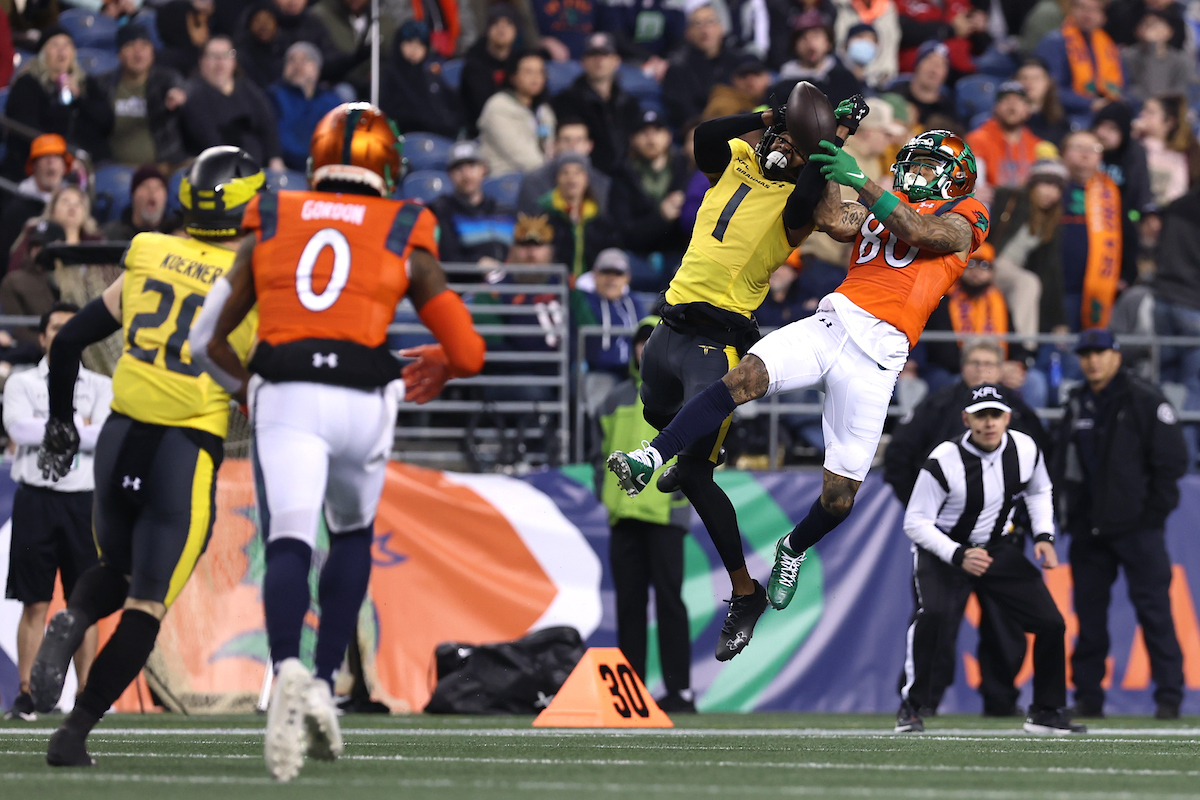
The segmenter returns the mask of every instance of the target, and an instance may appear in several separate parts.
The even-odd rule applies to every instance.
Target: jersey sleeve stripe
[[[955,198],[955,199],[938,207],[933,213],[934,216],[940,216],[952,210],[968,196],[966,196]]]
[[[389,251],[400,257],[404,256],[413,229],[421,213],[425,210],[423,206],[411,203],[405,203],[397,213],[394,219],[386,241],[386,246]]]
[[[263,193],[259,197],[258,209],[260,220],[260,241],[265,241],[274,237],[277,231],[278,209],[278,197],[276,193],[268,191]]]

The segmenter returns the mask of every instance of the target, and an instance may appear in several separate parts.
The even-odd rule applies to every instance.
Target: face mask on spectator
[[[847,48],[847,58],[854,63],[863,66],[869,64],[875,57],[877,50],[875,42],[865,38],[858,38],[849,42]]]

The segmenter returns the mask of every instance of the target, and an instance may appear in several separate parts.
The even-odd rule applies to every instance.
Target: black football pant
[[[665,687],[671,693],[690,688],[690,669],[691,655],[688,614],[682,596],[683,568],[683,543],[686,533],[683,528],[623,518],[611,526],[610,559],[615,589],[618,645],[637,674],[645,681],[646,674],[649,586],[654,585],[660,659]]]
[[[1109,652],[1108,615],[1112,588],[1119,567],[1124,570],[1130,599],[1143,632],[1155,685],[1154,701],[1161,704],[1179,704],[1183,696],[1183,661],[1171,615],[1169,588],[1172,572],[1163,529],[1152,529],[1115,537],[1096,537],[1084,534],[1072,535],[1069,553],[1074,585],[1074,603],[1079,625],[1078,639],[1071,659],[1076,700],[1098,708],[1103,706],[1105,694],[1101,685],[1106,669],[1106,658]]]
[[[906,639],[906,649],[901,696],[916,708],[936,707],[935,693],[952,682],[955,668],[957,635],[968,598],[972,591],[1003,618],[1010,619],[1035,636],[1034,661],[1033,706],[1059,709],[1066,705],[1065,624],[1044,582],[1039,568],[1027,559],[1019,547],[1004,540],[987,547],[994,561],[983,576],[974,577],[923,549],[916,548],[913,574],[915,609]]]

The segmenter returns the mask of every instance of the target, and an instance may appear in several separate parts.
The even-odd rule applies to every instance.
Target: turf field
[[[104,722],[91,738],[91,752],[100,764],[92,770],[52,770],[44,764],[45,745],[56,719],[51,716],[32,724],[0,723],[0,797],[27,800],[122,798],[164,800],[199,798],[441,799],[646,798],[965,798],[991,800],[1200,797],[1200,718],[1165,724],[1142,718],[1097,719],[1089,736],[1064,739],[1030,737],[1019,732],[1019,720],[985,720],[968,715],[930,719],[925,735],[892,735],[890,716],[766,714],[746,715],[703,714],[678,719],[674,731],[533,730],[529,718],[345,717],[346,756],[335,764],[309,762],[299,778],[286,786],[276,785],[262,766],[262,718],[238,717],[115,716]]]

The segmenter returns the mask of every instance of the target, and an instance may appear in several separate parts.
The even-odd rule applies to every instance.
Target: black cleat
[[[5,714],[5,719],[10,720],[20,720],[30,722],[37,721],[37,715],[31,695],[27,692],[21,692],[17,697],[10,708]]]
[[[48,626],[32,667],[30,683],[32,699],[37,712],[47,713],[53,710],[58,704],[71,660],[81,644],[89,626],[82,614],[68,609],[63,609],[53,616]]]
[[[1163,702],[1165,703],[1158,703],[1155,712],[1155,719],[1162,720],[1176,720],[1180,719],[1180,705],[1176,703]]]
[[[673,463],[666,468],[659,476],[656,480],[656,488],[661,492],[665,494],[672,494],[681,490],[681,485],[678,478],[677,468],[679,464]],[[716,466],[720,466],[726,463],[727,457],[727,451],[723,446],[718,455]]]
[[[1032,706],[1023,726],[1024,731],[1032,734],[1061,736],[1087,733],[1086,725],[1072,722],[1064,709],[1034,709]]]
[[[734,595],[729,601],[729,608],[719,636],[715,656],[718,661],[728,661],[740,653],[749,643],[756,623],[768,605],[766,591],[758,582],[754,580],[755,592],[749,595]]]
[[[922,718],[909,701],[905,700],[901,705],[898,712],[894,732],[899,733],[913,733],[924,732],[924,727]]]
[[[694,714],[697,712],[691,690],[686,690],[686,695],[682,692],[669,692],[656,703],[663,712],[670,714]]]
[[[64,725],[55,731],[50,739],[46,757],[47,763],[51,766],[90,767],[95,765],[95,760],[91,758],[86,749],[86,736],[72,730]]]

